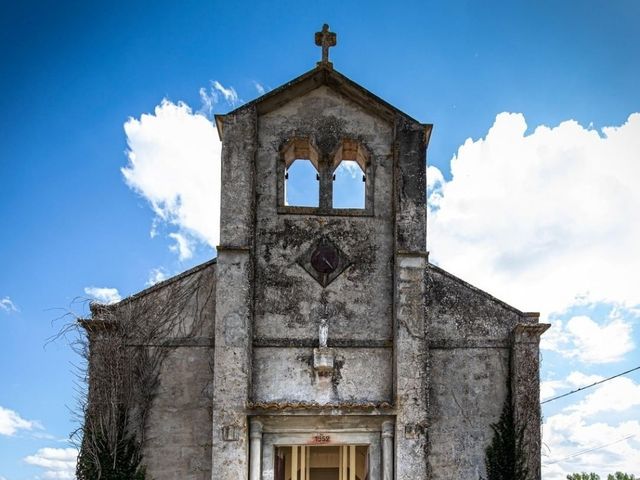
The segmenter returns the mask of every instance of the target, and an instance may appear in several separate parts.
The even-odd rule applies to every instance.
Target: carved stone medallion
[[[310,260],[311,266],[318,272],[322,274],[330,274],[337,268],[339,261],[338,251],[331,244],[322,244],[317,246],[311,255]]]
[[[324,237],[315,242],[297,259],[300,266],[325,288],[328,285],[340,275],[350,264],[343,252],[331,241]]]

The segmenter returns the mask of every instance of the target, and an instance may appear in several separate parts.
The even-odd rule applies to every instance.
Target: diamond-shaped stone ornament
[[[334,280],[351,264],[345,255],[332,241],[325,237],[322,237],[311,244],[309,248],[298,258],[298,264],[318,282],[324,287],[328,286]]]

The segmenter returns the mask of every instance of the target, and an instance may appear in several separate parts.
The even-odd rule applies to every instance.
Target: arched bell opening
[[[332,166],[333,170],[333,184],[332,209],[367,209],[367,181],[372,179],[367,178],[370,168],[370,155],[367,149],[360,142],[349,139],[344,139],[333,156]]]
[[[308,138],[295,138],[288,143],[283,150],[284,170],[283,186],[284,198],[284,206],[290,206],[319,207],[320,198],[319,171],[319,155],[317,150]]]

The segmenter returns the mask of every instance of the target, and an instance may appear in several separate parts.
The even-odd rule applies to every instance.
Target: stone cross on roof
[[[315,33],[315,44],[322,47],[322,60],[317,64],[325,64],[330,66],[333,65],[329,61],[329,48],[335,46],[337,43],[337,38],[336,33],[329,31],[329,24],[324,24],[321,31]]]

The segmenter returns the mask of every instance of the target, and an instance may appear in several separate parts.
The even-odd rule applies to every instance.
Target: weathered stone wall
[[[177,478],[188,480],[211,480],[211,450],[212,428],[211,414],[212,380],[212,346],[185,346],[171,348],[163,364],[155,399],[147,421],[144,461],[150,476],[153,480],[173,480]]]
[[[143,457],[151,479],[158,480],[173,480],[177,478],[188,480],[211,480],[211,445],[212,433],[211,408],[213,373],[213,359],[215,296],[215,264],[211,263],[205,268],[177,279],[178,284],[170,288],[187,289],[201,288],[201,294],[191,297],[176,330],[160,348],[168,349],[159,373],[158,385],[146,424]],[[156,295],[160,296],[169,289],[161,286]],[[167,319],[154,319],[160,322]]]
[[[429,360],[431,376],[429,380],[430,387],[429,392],[430,405],[428,434],[429,448],[428,459],[432,480],[458,478],[467,480],[478,480],[485,474],[485,450],[492,438],[491,424],[497,421],[502,410],[507,393],[508,349],[493,348],[431,348]]]
[[[132,405],[135,421],[142,421],[144,425],[130,424],[129,430],[138,434],[143,442],[143,462],[151,479],[158,480],[172,480],[178,478],[192,480],[211,479],[211,440],[212,436],[211,407],[213,372],[213,323],[215,284],[215,262],[209,262],[144,291],[113,306],[102,307],[95,311],[93,321],[115,322],[116,326],[107,330],[93,341],[105,340],[105,335],[125,335],[124,354],[129,356],[134,349],[146,349],[152,358],[160,358],[156,386],[151,393],[152,399],[150,407],[141,419],[138,415],[143,405]],[[92,351],[109,354],[108,350],[93,346]],[[92,379],[93,388],[103,379]],[[133,328],[127,326],[131,322],[137,323]],[[130,365],[132,369],[142,365]]]
[[[426,451],[428,443],[426,434],[428,406],[428,384],[429,380],[427,335],[429,326],[424,323],[425,301],[425,273],[427,261],[426,242],[426,179],[425,175],[426,161],[426,150],[430,128],[399,115],[395,118],[395,187],[394,304],[394,337],[395,407],[396,411],[395,432],[395,479],[405,480],[427,477]]]
[[[267,440],[293,422],[311,430],[346,424],[355,432],[361,419],[376,438],[376,457],[384,456],[383,480],[479,479],[485,475],[484,455],[492,436],[491,424],[498,420],[511,385],[517,418],[534,419],[526,432],[532,467],[539,465],[538,392],[538,342],[541,329],[532,328],[538,320],[511,307],[427,262],[425,154],[431,127],[412,120],[347,81],[324,66],[305,81],[312,88],[291,85],[267,101],[264,108],[252,103],[218,119],[223,130],[221,224],[221,242],[217,264],[206,264],[118,304],[115,311],[133,306],[170,303],[172,296],[204,283],[210,295],[191,298],[156,344],[138,347],[165,351],[153,403],[145,422],[144,459],[152,479],[234,480],[259,477],[262,427]],[[325,163],[344,139],[356,140],[370,155],[371,167],[367,171],[367,209],[358,212],[332,211],[327,205],[327,189],[321,194],[321,210],[295,210],[282,205],[282,147],[294,138],[309,138]],[[340,249],[349,266],[324,288],[298,262],[322,238],[326,238]],[[318,333],[321,317],[327,316],[333,369],[322,373],[314,368],[314,348],[319,346]],[[140,317],[143,322],[165,322],[167,315],[161,311]],[[249,443],[259,446],[249,452]]]
[[[510,382],[510,358],[512,347],[512,333],[517,324],[533,322],[531,317],[509,306],[435,266],[429,265],[427,269],[426,310],[426,321],[429,331],[429,452],[428,457],[430,473],[433,480],[457,478],[475,480],[485,477],[485,451],[494,436],[490,425],[499,419],[506,399]]]
[[[329,310],[329,342],[335,349],[341,366],[331,391],[332,400],[391,400],[391,359],[393,284],[392,280],[393,236],[392,190],[393,180],[393,126],[372,115],[328,87],[320,87],[258,118],[258,148],[256,156],[256,198],[255,289],[253,398],[259,401],[309,398],[309,393],[319,389],[311,362],[312,348],[317,345],[321,301],[326,302]],[[356,139],[366,146],[371,155],[373,174],[367,178],[374,183],[372,216],[342,216],[277,213],[278,184],[277,165],[280,160],[280,148],[293,137],[311,137],[321,154],[329,156],[344,138]],[[351,264],[337,279],[324,288],[297,263],[297,259],[319,238],[325,236],[342,250]],[[370,381],[372,367],[384,381]],[[293,366],[297,372],[285,372]]]
[[[254,391],[259,393],[256,400],[266,402],[315,401],[319,403],[352,402],[388,402],[392,395],[393,378],[391,367],[391,349],[373,348],[346,348],[336,349],[335,368],[332,378],[326,379],[317,376],[313,369],[313,354],[311,348],[284,348],[264,347],[255,349],[254,356]]]
[[[254,108],[245,108],[229,118],[225,124],[225,137],[222,150],[222,175],[221,212],[220,244],[218,251],[215,325],[214,382],[212,417],[212,470],[219,480],[235,480],[247,477],[249,432],[246,405],[250,393],[251,375],[251,345],[253,326],[254,270],[252,258],[255,218],[255,189],[256,112]]]
[[[539,350],[540,336],[551,326],[548,324],[531,323],[518,325],[513,332],[513,346],[511,354],[511,391],[513,399],[515,423],[522,427],[522,449],[526,459],[526,467],[531,478],[538,480],[541,476],[541,425],[542,421],[540,400],[539,369]]]

